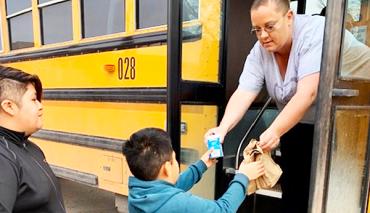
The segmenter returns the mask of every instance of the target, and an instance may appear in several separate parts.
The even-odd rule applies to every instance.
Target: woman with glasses
[[[239,86],[230,98],[223,118],[219,126],[208,131],[205,135],[217,134],[221,136],[221,140],[241,119],[262,88],[265,82],[269,94],[274,100],[280,112],[271,125],[260,135],[259,144],[266,152],[270,151],[280,145],[282,154],[281,165],[283,170],[282,187],[283,212],[306,213],[308,205],[312,146],[314,128],[315,104],[319,81],[319,76],[325,20],[319,16],[299,15],[292,13],[289,0],[254,0],[251,9],[252,32],[257,36],[258,40],[245,61],[244,68],[239,80]]]

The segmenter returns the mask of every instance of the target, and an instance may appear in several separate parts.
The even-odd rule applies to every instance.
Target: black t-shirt
[[[50,168],[41,149],[35,144],[28,140],[24,133],[17,132],[0,127],[0,212],[47,212],[64,213],[65,211],[62,197],[57,179]]]

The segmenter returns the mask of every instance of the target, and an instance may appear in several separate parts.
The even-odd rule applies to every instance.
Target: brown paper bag
[[[244,149],[243,154],[244,160],[248,163],[258,161],[262,161],[264,165],[265,169],[265,174],[256,179],[257,180],[250,181],[247,194],[249,195],[255,192],[256,190],[261,188],[266,189],[272,188],[277,182],[279,179],[282,173],[282,171],[279,165],[275,163],[271,157],[271,153],[270,152],[266,153],[263,153],[262,149],[257,145],[257,140],[253,139],[252,139],[246,148]]]

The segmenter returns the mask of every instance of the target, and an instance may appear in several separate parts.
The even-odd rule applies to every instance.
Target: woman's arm
[[[260,140],[259,144],[263,150],[269,151],[277,147],[279,143],[280,137],[288,131],[300,121],[315,100],[316,99],[319,82],[319,78],[320,74],[318,72],[304,77],[300,80],[298,82],[296,94],[295,94],[277,117],[266,131],[260,136]]]
[[[205,135],[205,137],[210,136],[208,135],[216,134],[220,136],[221,142],[223,142],[223,140],[226,134],[239,122],[254,100],[257,96],[259,94],[255,92],[248,91],[238,88],[233,94],[230,99],[227,105],[224,115],[220,124],[218,127],[210,129]]]

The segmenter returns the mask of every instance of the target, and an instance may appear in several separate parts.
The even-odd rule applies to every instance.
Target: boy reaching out
[[[189,212],[210,212],[214,213],[221,212],[236,212],[246,196],[246,191],[249,181],[255,179],[264,174],[264,168],[261,162],[255,162],[247,164],[242,161],[238,172],[230,183],[228,190],[217,200],[209,200],[187,193],[201,178],[203,173],[210,167],[215,164],[216,160],[208,158],[211,150],[205,153],[200,160],[189,166],[183,173],[179,174],[179,166],[172,148],[171,141],[167,133],[161,129],[155,128],[145,128],[131,135],[130,139],[123,146],[123,153],[125,156],[131,172],[135,177],[129,177],[129,195],[128,200],[130,213],[143,212],[174,212],[178,213]]]

